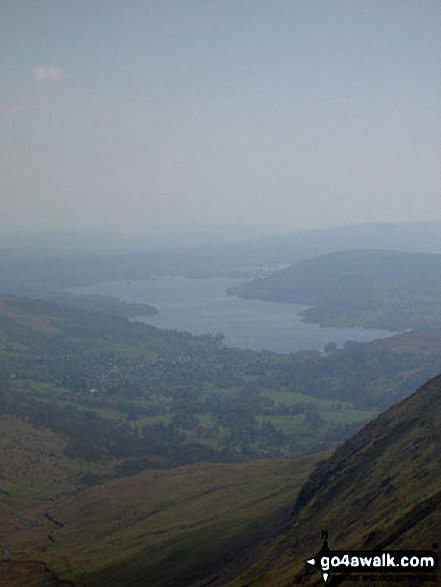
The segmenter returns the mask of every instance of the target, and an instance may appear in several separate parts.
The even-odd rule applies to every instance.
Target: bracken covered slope
[[[330,547],[334,549],[437,549],[441,538],[441,375],[424,385],[410,397],[393,407],[370,423],[352,438],[345,442],[330,458],[319,464],[299,493],[289,521],[280,537],[250,570],[228,583],[228,587],[286,587],[299,584],[308,585],[323,584],[318,571],[305,565],[304,560],[315,554],[321,547],[321,529],[328,529]],[[340,584],[341,577],[333,576],[330,584]],[[430,585],[441,584],[441,576]]]

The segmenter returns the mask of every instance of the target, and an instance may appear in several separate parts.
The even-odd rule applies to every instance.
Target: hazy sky
[[[102,228],[176,230],[216,227],[294,229],[367,222],[441,219],[441,0],[0,0],[0,129],[0,225],[4,227],[95,226]]]

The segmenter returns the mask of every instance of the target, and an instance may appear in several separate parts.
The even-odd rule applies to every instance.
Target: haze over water
[[[285,353],[301,350],[322,350],[327,343],[334,342],[341,348],[347,340],[365,342],[393,335],[393,333],[383,330],[356,328],[323,328],[316,324],[303,322],[300,314],[307,306],[237,298],[226,294],[227,289],[239,284],[242,280],[223,277],[190,279],[182,277],[163,277],[145,281],[103,283],[91,286],[69,290],[78,293],[113,296],[132,302],[151,304],[158,309],[158,316],[139,316],[137,320],[162,328],[189,332],[193,334],[215,334],[219,332],[225,335],[225,345],[244,349],[267,350]]]

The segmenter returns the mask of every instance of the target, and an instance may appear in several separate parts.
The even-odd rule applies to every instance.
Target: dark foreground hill
[[[436,549],[441,542],[441,375],[427,383],[411,396],[370,423],[352,438],[347,441],[328,459],[319,465],[299,493],[288,524],[279,538],[254,567],[238,578],[223,584],[229,587],[281,587],[323,584],[319,572],[305,564],[304,560],[319,551],[321,544],[321,529],[328,529],[330,547],[336,550],[347,549]],[[328,584],[339,584],[342,576],[333,576]],[[441,577],[426,584],[441,585]],[[416,585],[415,575],[407,584]],[[384,584],[391,584],[387,577]]]
[[[331,253],[300,262],[261,278],[243,284],[230,292],[246,298],[254,298],[272,301],[303,304],[314,306],[304,312],[305,320],[327,326],[359,326],[373,328],[384,328],[389,330],[428,329],[441,325],[441,303],[439,293],[441,286],[441,255],[379,250],[357,250]]]

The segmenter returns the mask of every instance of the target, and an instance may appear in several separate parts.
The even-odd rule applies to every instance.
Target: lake
[[[356,328],[330,328],[303,322],[300,312],[309,306],[244,299],[226,294],[226,289],[240,284],[244,280],[225,277],[205,278],[161,277],[142,281],[101,283],[92,286],[69,289],[73,293],[115,296],[128,302],[146,303],[155,306],[159,313],[155,316],[140,316],[135,319],[161,328],[190,332],[194,334],[215,334],[219,332],[225,335],[225,344],[243,349],[268,350],[285,353],[301,350],[322,350],[327,343],[332,342],[342,347],[346,341],[365,342],[395,334],[384,330]]]

